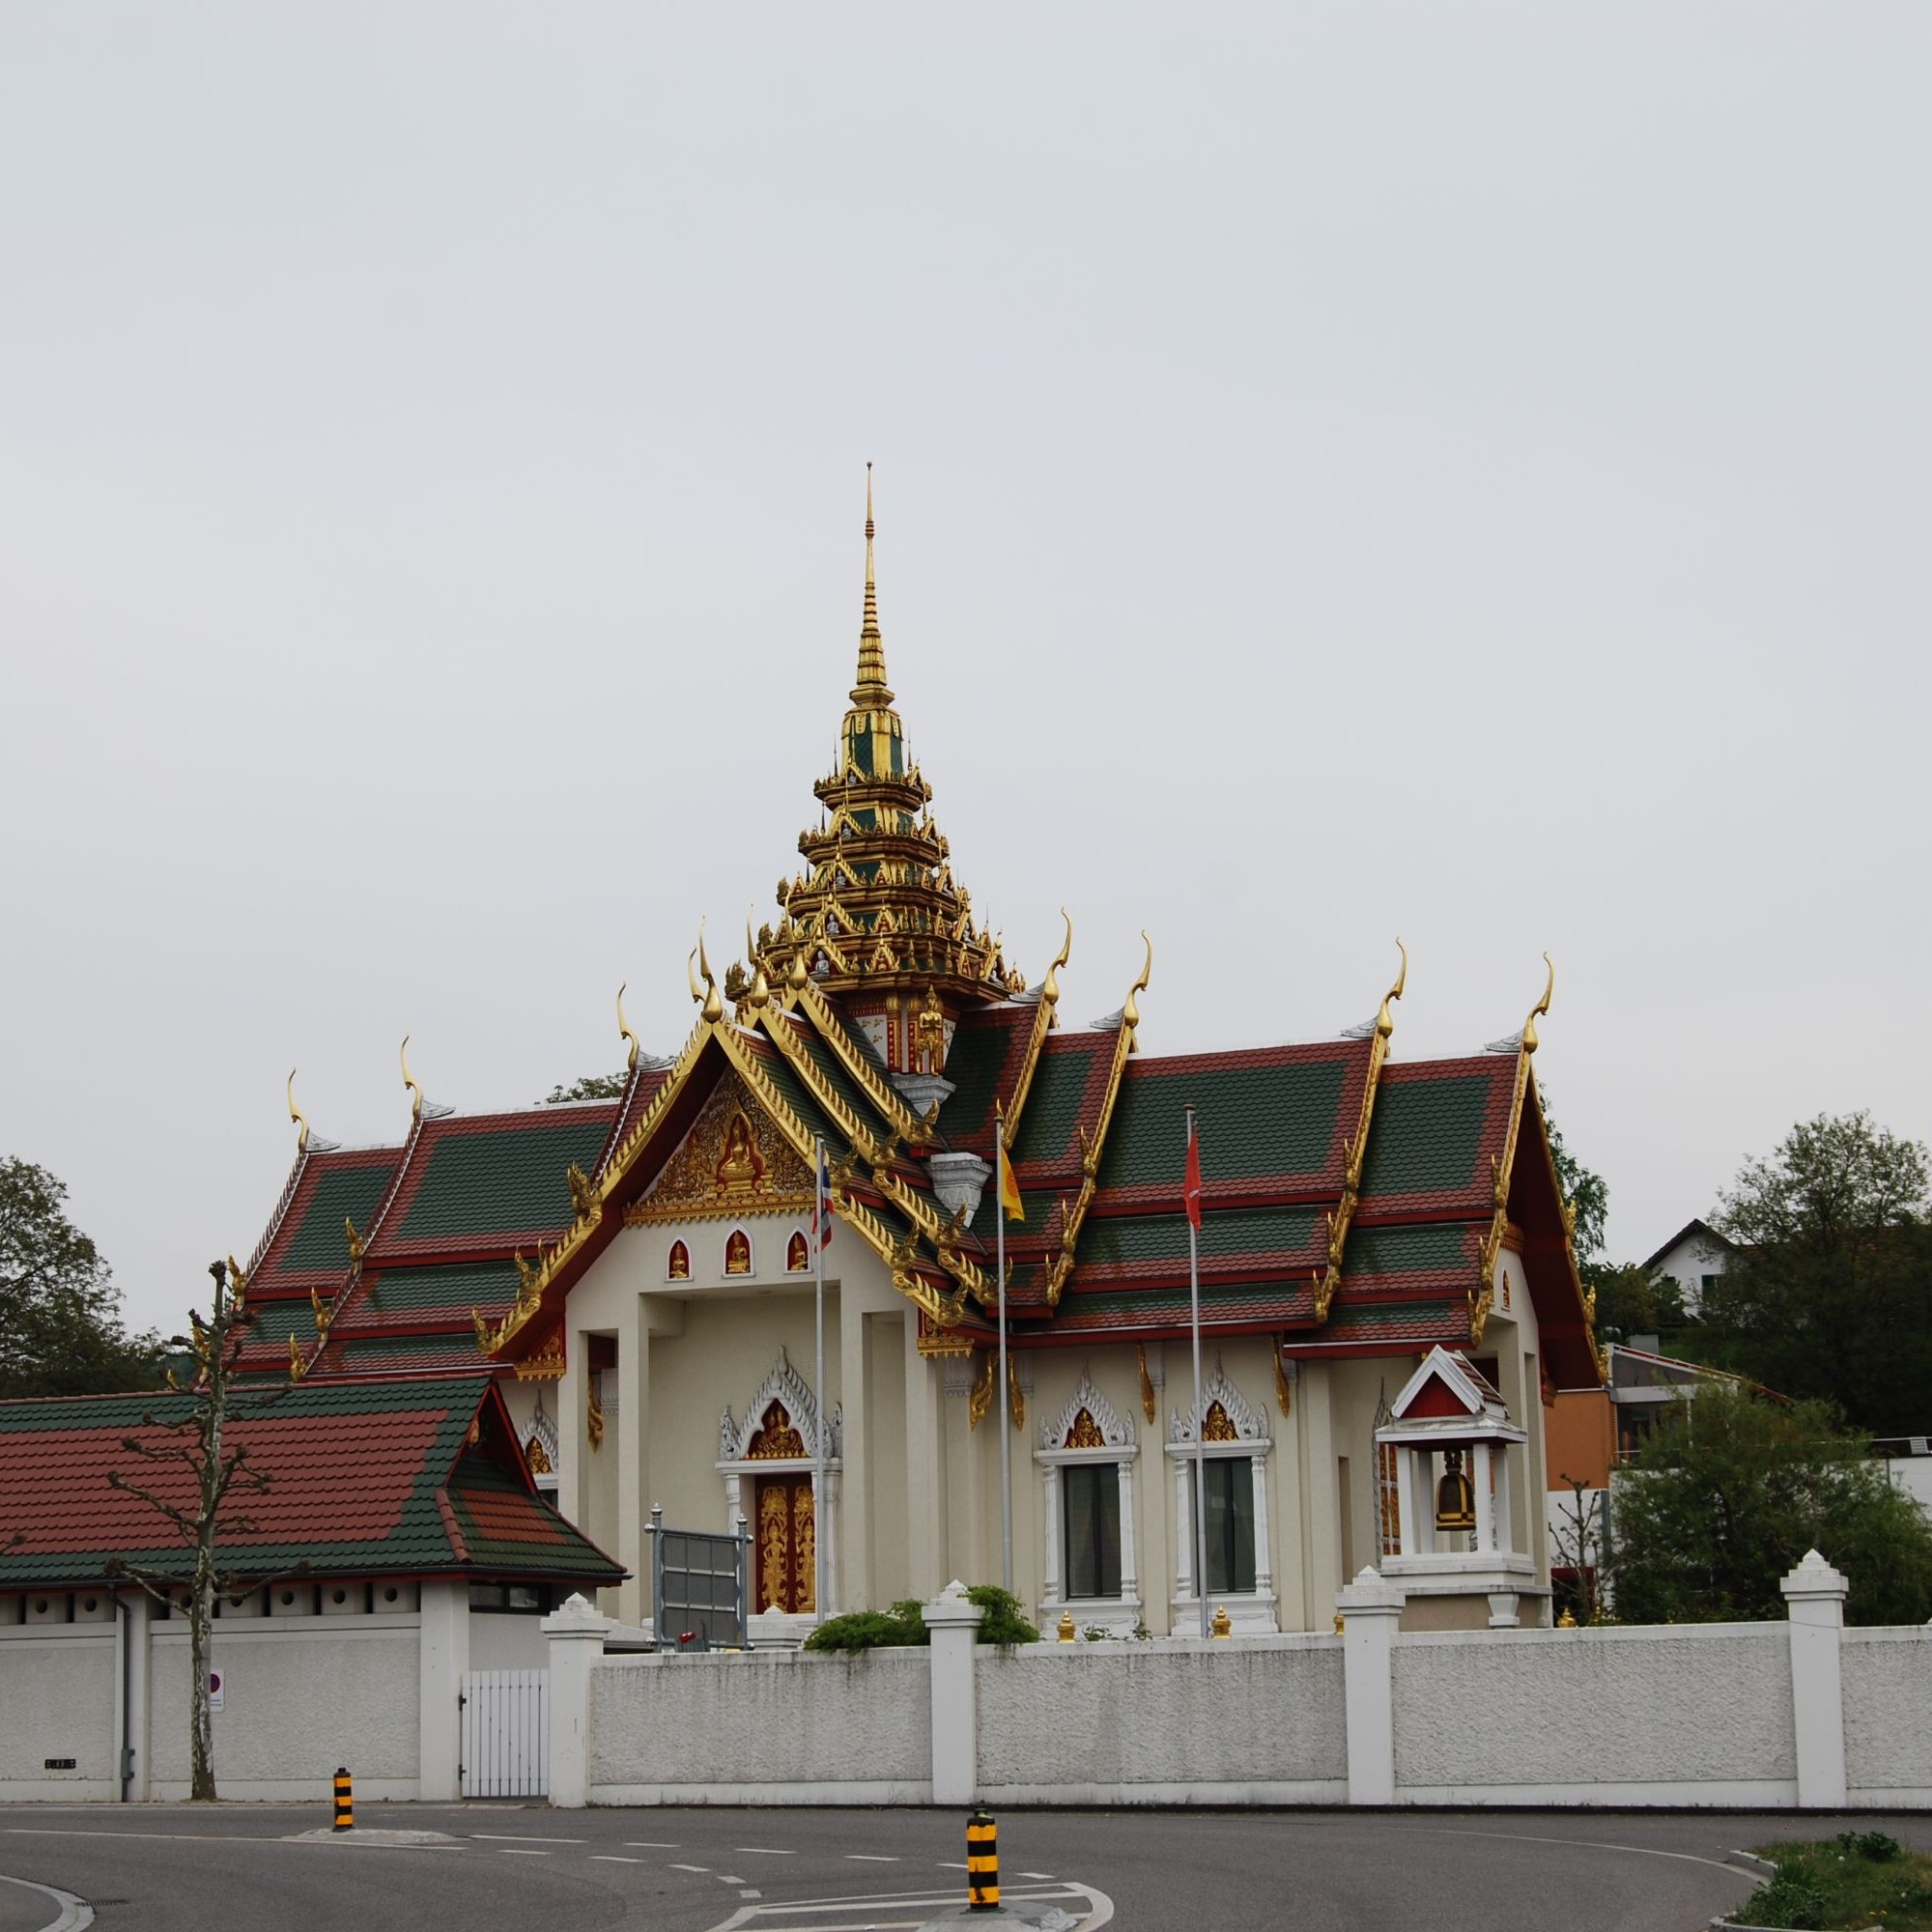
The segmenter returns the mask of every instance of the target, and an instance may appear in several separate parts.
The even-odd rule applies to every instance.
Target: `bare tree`
[[[232,1490],[259,1493],[269,1489],[269,1477],[249,1466],[246,1443],[227,1447],[223,1435],[232,1413],[252,1414],[282,1399],[288,1384],[236,1406],[232,1396],[233,1380],[252,1320],[245,1298],[246,1276],[232,1258],[209,1265],[214,1286],[211,1316],[189,1309],[191,1334],[170,1338],[170,1346],[191,1353],[196,1367],[185,1406],[166,1416],[151,1411],[142,1417],[148,1437],[124,1436],[121,1448],[149,1466],[145,1481],[112,1469],[107,1482],[156,1511],[192,1557],[188,1576],[116,1558],[112,1567],[163,1603],[174,1604],[186,1580],[190,1641],[191,1800],[216,1799],[211,1698],[212,1625],[216,1595],[235,1595],[265,1580],[223,1571],[217,1560],[217,1520]],[[257,1525],[230,1514],[219,1524],[227,1535],[250,1535]],[[169,1466],[186,1468],[192,1486],[165,1480]]]
[[[1581,1623],[1597,1623],[1604,1609],[1600,1581],[1605,1540],[1605,1506],[1607,1492],[1592,1492],[1591,1485],[1584,1479],[1562,1475],[1558,1478],[1571,1492],[1571,1502],[1563,1507],[1560,1520],[1551,1526],[1556,1565],[1574,1570]]]

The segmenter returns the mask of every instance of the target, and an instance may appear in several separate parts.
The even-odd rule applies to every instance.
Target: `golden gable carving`
[[[715,1089],[684,1141],[672,1154],[647,1197],[624,1208],[625,1226],[741,1216],[747,1213],[807,1212],[813,1203],[810,1167],[779,1132],[735,1073],[727,1073]]]

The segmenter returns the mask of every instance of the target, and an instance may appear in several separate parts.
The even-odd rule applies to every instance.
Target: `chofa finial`
[[[626,1071],[635,1071],[640,1052],[640,1045],[638,1037],[628,1024],[623,1006],[623,999],[628,982],[621,983],[616,995],[616,1014],[620,1037],[626,1046],[627,1051]]]
[[[411,1094],[412,1114],[412,1120],[420,1120],[424,1097],[422,1089],[412,1073],[407,1058],[407,1047],[411,1037],[406,1035],[399,1049],[399,1059],[406,1091]]]
[[[1401,956],[1401,962],[1396,979],[1381,1003],[1376,1025],[1376,1032],[1385,1040],[1393,1034],[1393,1019],[1390,1009],[1392,1003],[1400,1000],[1405,989],[1407,962],[1406,949],[1398,934],[1396,941]]]
[[[292,1067],[287,1082],[287,1104],[291,1121],[298,1129],[298,1154],[306,1151],[310,1136],[310,1125],[305,1116],[296,1104],[293,1089],[297,1069]]]
[[[1522,1032],[1522,1052],[1532,1055],[1537,1049],[1539,1042],[1535,1022],[1538,1016],[1547,1016],[1550,1009],[1554,979],[1553,963],[1547,952],[1542,955],[1548,971],[1548,980],[1543,994],[1526,1018]]]
[[[865,580],[857,680],[851,695],[853,703],[860,706],[891,705],[894,695],[886,684],[886,668],[878,615],[874,560],[874,523],[872,486],[872,463],[867,462],[867,490]]]

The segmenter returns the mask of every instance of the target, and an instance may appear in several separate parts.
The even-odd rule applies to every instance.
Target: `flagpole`
[[[1201,1635],[1207,1639],[1210,1634],[1207,1574],[1207,1537],[1205,1516],[1205,1485],[1201,1321],[1198,1265],[1198,1150],[1196,1146],[1196,1113],[1193,1104],[1186,1105],[1185,1114],[1190,1183],[1197,1191],[1188,1206],[1190,1291],[1194,1402],[1194,1508],[1195,1577],[1199,1606]]]
[[[815,1386],[818,1407],[813,1452],[813,1562],[814,1622],[823,1624],[826,1614],[824,1580],[825,1572],[824,1447],[831,1413],[825,1378],[825,1283],[823,1259],[829,1204],[825,1197],[825,1146],[822,1134],[815,1137],[813,1178],[814,1190],[813,1243],[815,1286]]]
[[[1009,1596],[1013,1589],[1013,1571],[1007,1318],[1007,1278],[1004,1233],[1006,1218],[1006,1176],[1000,1165],[1006,1161],[1003,1110],[996,1098],[996,1242],[999,1399],[1000,1403],[1000,1462],[1002,1519],[1002,1586]]]

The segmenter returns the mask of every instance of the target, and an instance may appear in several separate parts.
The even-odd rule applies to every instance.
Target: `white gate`
[[[464,1797],[527,1797],[548,1795],[548,1671],[541,1669],[466,1672],[463,1679],[462,1732],[462,1789]]]

